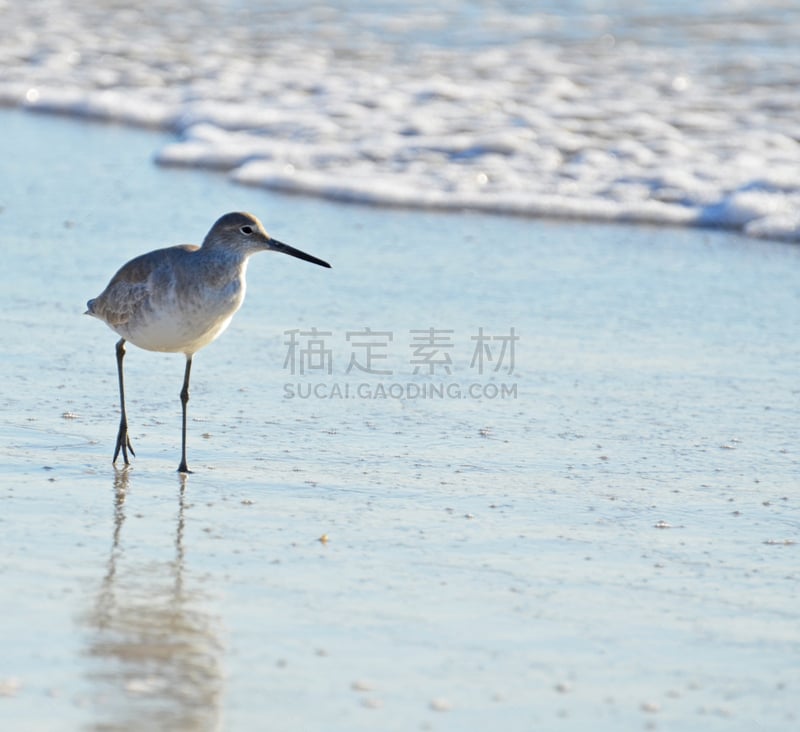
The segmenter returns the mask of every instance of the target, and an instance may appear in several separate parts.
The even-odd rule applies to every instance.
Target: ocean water
[[[241,184],[370,204],[596,220],[731,228],[751,236],[800,240],[800,58],[795,50],[800,31],[800,6],[792,0],[622,3],[575,0],[568,2],[332,2],[230,2],[161,0],[136,6],[110,0],[81,4],[60,0],[2,3],[3,42],[0,48],[0,104],[157,127],[172,133],[153,153],[160,165],[217,168]]]
[[[799,247],[769,238],[797,239],[797,10],[793,3],[549,3],[449,3],[231,4],[0,2],[0,97],[11,109],[0,110],[0,334],[0,728],[29,731],[450,730],[793,732],[798,728],[800,633],[798,618]],[[81,313],[123,261],[152,248],[201,240],[216,217],[228,210],[253,210],[274,236],[332,262],[331,271],[275,254],[252,258],[246,303],[224,335],[194,358],[188,437],[189,477],[179,478],[181,357],[129,349],[126,361],[129,418],[136,457],[128,470],[110,466],[118,412],[113,332]],[[422,353],[438,353],[433,373]]]
[[[798,724],[798,416],[799,248],[722,231],[615,224],[592,225],[511,217],[355,206],[237,186],[210,172],[152,166],[148,156],[169,134],[5,110],[0,115],[0,178],[0,236],[5,264],[0,273],[0,616],[0,714],[4,729],[50,732],[118,730],[459,730],[620,730],[794,731]],[[122,261],[150,248],[200,239],[218,214],[235,208],[257,211],[272,234],[332,262],[331,271],[275,254],[252,258],[247,300],[224,335],[194,358],[188,441],[190,476],[179,479],[181,356],[129,349],[126,359],[128,414],[136,457],[127,471],[110,466],[118,412],[113,332],[82,312]],[[415,337],[434,326],[445,339],[452,373],[414,373]],[[289,334],[316,331],[331,353],[331,370],[292,367]],[[390,376],[347,369],[367,328],[383,332],[373,365]],[[493,338],[519,335],[512,364],[493,339],[483,373],[472,363],[480,328]],[[443,384],[444,394],[423,396],[413,390]]]

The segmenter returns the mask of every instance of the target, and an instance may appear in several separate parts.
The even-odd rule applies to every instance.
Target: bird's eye
[[[244,226],[240,227],[240,232],[245,235],[248,236],[252,234],[254,230],[252,226],[246,225],[242,225]]]

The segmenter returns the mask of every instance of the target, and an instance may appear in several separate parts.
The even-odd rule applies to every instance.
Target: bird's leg
[[[191,473],[187,466],[186,455],[186,440],[187,418],[187,405],[189,398],[189,384],[192,361],[192,356],[187,353],[185,372],[183,386],[180,395],[182,406],[182,455],[180,464],[178,468],[178,472],[183,473]]]
[[[135,458],[135,453],[132,447],[128,434],[128,430],[124,390],[123,365],[123,360],[125,353],[125,340],[123,337],[116,345],[116,355],[119,385],[121,415],[115,450],[111,464],[115,464],[121,449],[125,465],[129,465],[128,450]]]

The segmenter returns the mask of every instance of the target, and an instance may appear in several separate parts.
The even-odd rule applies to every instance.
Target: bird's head
[[[207,235],[203,243],[203,248],[215,249],[222,248],[248,256],[258,251],[277,251],[324,267],[331,268],[327,262],[281,242],[275,239],[268,234],[257,217],[251,214],[243,212],[232,212],[224,215],[217,220]]]

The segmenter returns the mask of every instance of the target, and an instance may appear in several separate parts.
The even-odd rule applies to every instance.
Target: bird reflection
[[[186,475],[180,475],[178,511],[175,526],[174,550],[168,559],[159,559],[145,536],[135,540],[129,527],[127,534],[129,547],[123,540],[130,475],[129,468],[114,471],[114,523],[112,545],[105,571],[92,608],[86,617],[88,636],[87,654],[91,659],[89,676],[96,715],[87,729],[106,732],[120,730],[169,730],[173,732],[215,730],[221,726],[222,673],[221,668],[222,651],[215,619],[206,612],[206,599],[191,580],[185,578],[184,526]]]

